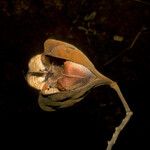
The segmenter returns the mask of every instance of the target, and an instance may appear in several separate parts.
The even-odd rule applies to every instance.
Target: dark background
[[[6,139],[2,137],[4,140],[13,139],[15,135],[19,138],[12,144],[16,146],[21,142],[25,147],[32,143],[38,146],[42,145],[42,149],[46,149],[44,146],[55,149],[88,149],[97,150],[106,148],[107,142],[110,138],[115,128],[121,121],[125,114],[123,107],[114,91],[109,88],[104,86],[93,89],[81,102],[72,107],[49,113],[42,111],[37,104],[38,93],[28,86],[25,77],[27,70],[29,59],[34,55],[43,51],[43,43],[48,38],[52,38],[68,42],[74,45],[83,51],[90,59],[99,71],[118,83],[130,107],[134,114],[128,124],[122,132],[114,147],[115,150],[132,149],[147,149],[148,144],[149,118],[149,98],[150,57],[149,52],[150,48],[149,44],[150,30],[150,4],[148,1],[132,0],[63,0],[35,0],[0,0],[0,70],[1,81],[0,100],[0,122],[7,128],[5,133]],[[123,37],[123,41],[117,41],[113,39],[115,35]],[[27,135],[27,138],[24,142],[20,137]],[[137,39],[132,48],[129,48],[135,39]],[[35,143],[32,142],[35,137],[38,139]]]

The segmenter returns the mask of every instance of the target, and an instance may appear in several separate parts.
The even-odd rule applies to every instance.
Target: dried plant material
[[[38,101],[41,108],[46,111],[54,111],[60,108],[68,107],[73,105],[83,99],[86,92],[95,87],[103,85],[108,85],[116,91],[126,111],[126,115],[119,126],[116,129],[111,139],[108,143],[107,150],[111,150],[117,139],[120,133],[127,123],[131,117],[132,113],[124,97],[121,92],[119,87],[116,82],[113,81],[99,72],[94,66],[92,62],[77,48],[71,44],[56,40],[52,39],[47,39],[44,44],[44,53],[34,56],[29,62],[29,71],[27,75],[27,80],[28,84],[39,91],[39,97]]]

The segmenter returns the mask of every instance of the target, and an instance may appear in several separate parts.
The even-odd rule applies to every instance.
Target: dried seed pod
[[[113,81],[98,72],[90,60],[79,49],[72,45],[65,42],[60,41],[52,39],[47,39],[44,44],[44,52],[41,54],[33,57],[29,62],[29,71],[27,76],[27,80],[30,85],[40,91],[39,104],[43,110],[51,111],[61,107],[67,107],[77,102],[83,98],[85,93],[92,88],[104,84],[108,84]]]
[[[120,124],[116,129],[111,139],[108,143],[107,150],[111,150],[112,147],[121,131],[125,126],[129,120],[132,115],[132,113],[124,97],[121,92],[119,87],[116,82],[115,82],[103,75],[98,71],[96,69],[92,63],[79,49],[72,45],[65,42],[60,41],[52,39],[47,39],[44,44],[44,53],[34,56],[29,62],[29,71],[27,75],[27,81],[29,85],[36,89],[40,91],[38,101],[41,108],[46,111],[54,111],[60,108],[68,107],[82,100],[84,96],[84,94],[92,88],[102,85],[108,85],[116,91],[125,109],[126,113],[125,117]]]
[[[76,103],[79,99],[83,99],[84,94],[91,88],[99,85],[108,84],[113,81],[98,72],[90,60],[79,49],[72,45],[65,42],[60,41],[52,39],[47,39],[44,44],[44,53],[34,56],[29,62],[29,71],[27,75],[27,80],[30,86],[38,90],[40,90],[39,103],[42,109],[47,110],[48,107],[67,107]]]

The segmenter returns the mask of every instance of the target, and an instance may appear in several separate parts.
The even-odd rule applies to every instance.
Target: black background
[[[48,38],[52,38],[68,42],[74,45],[83,51],[90,59],[99,71],[113,80],[117,81],[129,105],[134,114],[128,124],[122,132],[114,147],[115,150],[132,149],[146,149],[148,144],[149,118],[149,87],[150,67],[149,42],[150,32],[149,28],[150,12],[150,5],[147,1],[126,0],[128,1],[118,0],[56,0],[52,1],[48,0],[39,0],[35,1],[29,0],[0,0],[0,70],[1,86],[0,95],[0,115],[1,117],[0,124],[7,128],[1,128],[7,138],[1,137],[6,141],[17,138],[13,145],[17,147],[20,142],[23,146],[27,146],[32,143],[37,146],[42,146],[44,150],[46,146],[55,149],[81,149],[93,149],[91,150],[105,149],[107,144],[107,140],[110,139],[115,127],[120,123],[125,114],[124,110],[116,94],[109,88],[104,86],[91,90],[84,100],[72,107],[49,113],[42,111],[37,104],[38,93],[28,86],[25,77],[28,67],[28,61],[34,55],[43,51],[43,43]],[[120,42],[113,39],[115,35],[123,36],[124,40]],[[128,49],[138,33],[140,34],[137,39],[132,48]],[[26,141],[21,139],[27,135]],[[34,144],[33,139],[38,139]],[[113,61],[109,61],[113,58],[117,58]]]

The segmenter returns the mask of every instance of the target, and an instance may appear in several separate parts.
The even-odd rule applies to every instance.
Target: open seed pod
[[[46,111],[52,111],[61,108],[70,106],[83,99],[84,95],[88,91],[92,88],[100,85],[109,84],[113,81],[98,72],[92,63],[79,49],[72,45],[64,42],[52,39],[47,39],[44,44],[44,52],[33,57],[31,59],[29,62],[29,70],[27,76],[27,81],[29,85],[36,89],[40,91],[39,98],[39,104],[42,109]]]
[[[28,84],[39,91],[39,99],[38,97],[39,106],[45,111],[52,111],[56,110],[60,108],[68,107],[78,102],[83,99],[85,94],[92,88],[102,85],[108,85],[116,91],[125,109],[126,113],[125,117],[120,124],[116,129],[111,139],[108,143],[107,150],[111,150],[112,147],[121,131],[125,126],[129,120],[132,115],[132,112],[129,107],[117,83],[98,72],[92,63],[79,49],[72,45],[64,42],[52,39],[47,39],[44,44],[44,52],[33,57],[31,59],[28,64],[29,70],[27,74],[27,80]]]

